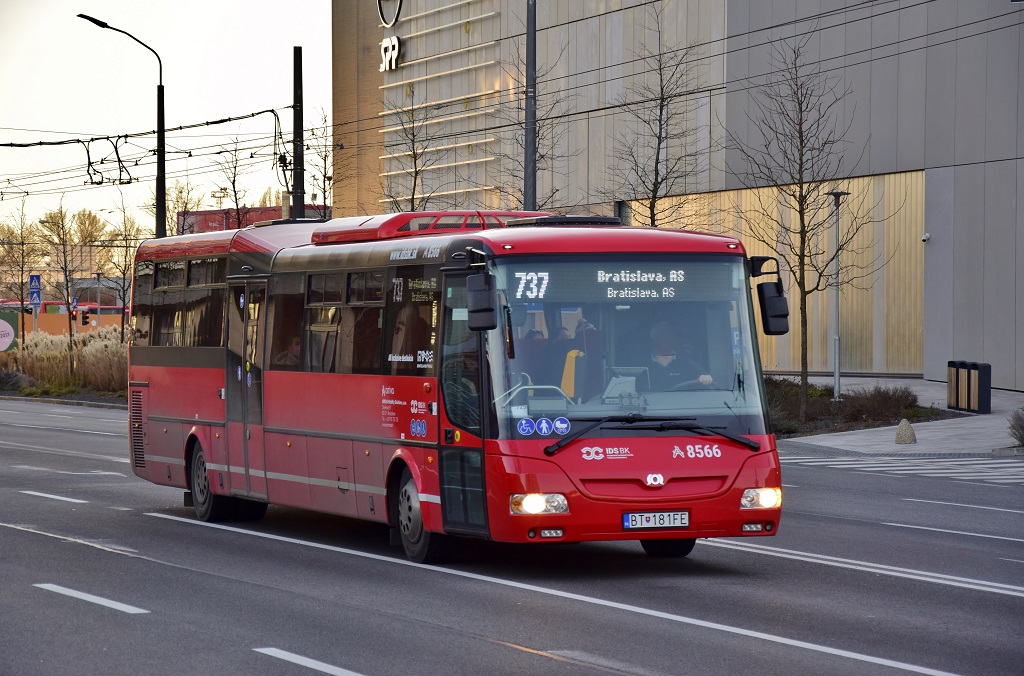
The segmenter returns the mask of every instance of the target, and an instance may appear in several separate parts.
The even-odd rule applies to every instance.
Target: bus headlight
[[[741,509],[759,509],[778,508],[781,506],[782,496],[781,488],[753,488],[744,490],[741,499]]]
[[[528,514],[533,515],[547,513],[563,514],[568,513],[568,502],[563,494],[543,494],[534,493],[530,494],[513,494],[510,499],[510,514]]]

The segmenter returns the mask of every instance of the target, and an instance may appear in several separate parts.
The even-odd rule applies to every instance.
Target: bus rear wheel
[[[691,553],[696,543],[696,539],[667,539],[665,540],[641,540],[640,543],[644,550],[649,556],[657,558],[680,558],[685,557]]]
[[[403,548],[408,559],[417,563],[433,563],[443,560],[448,547],[447,539],[443,534],[428,532],[424,527],[421,503],[415,482],[409,470],[404,468],[400,479],[397,499],[396,522]]]
[[[196,515],[199,520],[206,522],[214,522],[225,521],[231,518],[236,508],[232,498],[213,494],[210,488],[208,470],[204,452],[201,446],[197,443],[194,450],[191,466],[190,486]]]

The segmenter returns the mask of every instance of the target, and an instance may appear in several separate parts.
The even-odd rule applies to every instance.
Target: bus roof
[[[308,220],[252,226],[242,229],[176,236],[145,241],[139,248],[136,260],[149,260],[235,253],[261,253],[273,255],[283,250],[314,246],[329,249],[334,245],[358,242],[377,242],[427,236],[456,235],[478,239],[498,255],[516,255],[557,252],[663,252],[745,253],[736,237],[712,233],[622,226],[616,227],[606,219],[595,219],[595,227],[566,227],[553,218],[551,225],[543,225],[545,213],[505,211],[433,211],[339,218],[324,222]],[[520,218],[536,219],[537,225],[506,227],[507,221]]]

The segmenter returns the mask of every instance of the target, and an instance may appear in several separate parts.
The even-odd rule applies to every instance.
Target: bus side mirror
[[[785,296],[781,280],[758,283],[756,288],[761,312],[762,328],[765,335],[783,335],[789,332],[789,316],[788,303]]]
[[[490,330],[497,327],[497,311],[498,301],[495,280],[492,274],[486,273],[478,273],[469,276],[467,280],[467,297],[468,325],[471,330],[478,331]]]

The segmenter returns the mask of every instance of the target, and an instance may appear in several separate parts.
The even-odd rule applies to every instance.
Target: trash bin
[[[985,414],[991,413],[991,364],[985,363],[958,361],[947,361],[947,408]]]

